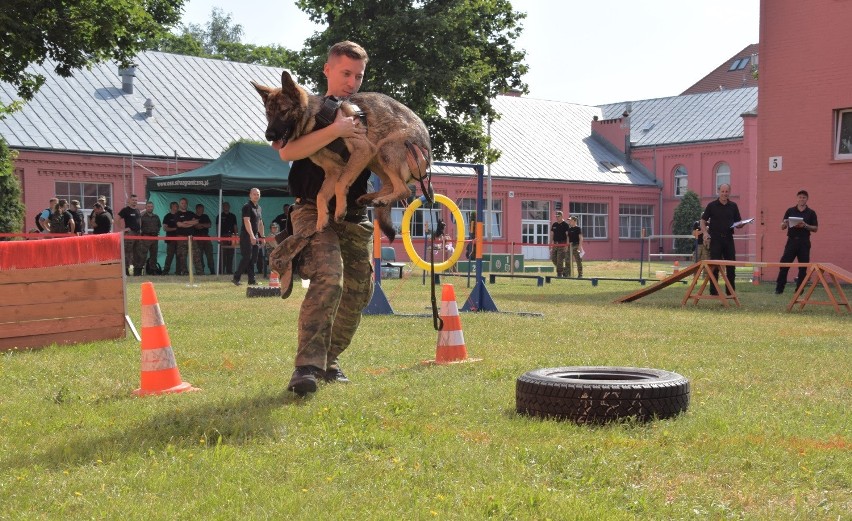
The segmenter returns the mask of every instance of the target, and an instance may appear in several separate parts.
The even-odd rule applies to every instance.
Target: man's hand
[[[345,116],[342,111],[338,111],[333,126],[338,137],[343,138],[354,138],[362,135],[366,135],[366,128],[360,124],[360,119],[354,116]]]

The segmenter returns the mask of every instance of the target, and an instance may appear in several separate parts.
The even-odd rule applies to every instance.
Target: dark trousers
[[[238,267],[234,275],[233,280],[239,282],[242,274],[246,272],[249,283],[255,283],[255,273],[254,268],[257,261],[259,250],[258,244],[252,245],[249,236],[240,236],[240,247],[241,259]]]
[[[163,274],[167,274],[170,270],[172,262],[176,255],[177,247],[177,242],[173,240],[165,240],[166,248],[166,255],[165,262],[163,268]]]
[[[780,262],[785,263],[793,262],[796,258],[799,262],[806,263],[810,262],[810,252],[811,246],[809,238],[798,238],[788,237],[788,239],[782,256]],[[790,268],[786,267],[779,268],[779,274],[776,283],[776,293],[782,293],[787,282],[788,273]],[[807,267],[800,267],[798,270],[797,289],[804,283],[807,271]]]
[[[220,269],[220,273],[225,274],[233,274],[234,268],[234,256],[235,252],[230,243],[221,242],[221,246]]]
[[[717,236],[713,235],[710,240],[710,259],[715,260],[728,260],[732,261],[736,260],[736,256],[734,240],[732,235]],[[730,296],[731,290],[735,290],[735,280],[736,268],[733,266],[726,266],[726,275],[730,283],[730,288],[726,286],[726,293]],[[710,295],[715,295],[719,294],[711,283]],[[718,268],[713,268],[713,275],[714,279],[718,280]]]

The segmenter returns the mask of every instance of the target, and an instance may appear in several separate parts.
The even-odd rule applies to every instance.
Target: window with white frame
[[[678,197],[682,197],[686,192],[688,188],[688,172],[686,167],[682,165],[678,165],[674,171],[674,195]]]
[[[835,159],[852,159],[852,108],[835,111],[836,124],[835,139]]]
[[[582,230],[584,239],[604,239],[608,238],[608,205],[605,203],[589,203],[571,202],[569,206],[570,217],[578,217],[578,224]]]
[[[637,239],[642,237],[642,230],[646,230],[646,235],[651,235],[653,228],[654,207],[651,205],[629,204],[621,204],[619,208],[619,239]]]
[[[490,222],[491,226],[491,237],[502,237],[502,199],[492,199],[492,211],[481,218],[483,222]],[[465,220],[465,226],[466,230],[471,231],[470,227],[471,217],[475,214],[477,206],[477,200],[474,198],[461,198],[456,202]],[[489,231],[486,226],[484,232],[487,237]],[[487,208],[487,201],[484,201],[483,208]]]
[[[81,203],[81,209],[91,209],[100,196],[106,196],[108,203],[113,203],[112,192],[112,185],[107,183],[85,183],[56,181],[54,193],[58,199],[64,199],[68,201],[77,200]]]
[[[730,184],[731,180],[731,172],[730,167],[726,162],[721,162],[716,166],[715,171],[715,180],[716,182],[715,186],[716,188],[715,193],[718,194],[719,188],[722,184]]]

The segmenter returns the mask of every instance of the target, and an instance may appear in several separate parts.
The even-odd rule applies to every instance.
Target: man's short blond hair
[[[334,57],[346,56],[347,57],[354,60],[363,60],[365,63],[369,61],[369,57],[365,49],[358,44],[350,41],[343,41],[335,44],[329,49],[328,56],[329,60]]]

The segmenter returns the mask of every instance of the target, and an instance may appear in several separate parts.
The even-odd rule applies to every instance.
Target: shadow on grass
[[[102,436],[93,436],[91,432],[82,429],[66,437],[57,437],[55,443],[41,451],[36,441],[32,451],[25,454],[17,454],[2,461],[0,468],[19,468],[35,466],[46,468],[62,468],[73,465],[85,465],[99,459],[106,461],[114,459],[113,454],[129,454],[136,453],[141,456],[173,446],[184,448],[213,448],[220,443],[231,445],[240,445],[276,435],[280,426],[274,419],[272,413],[284,406],[301,406],[312,400],[312,395],[302,398],[290,392],[284,391],[260,395],[248,396],[218,404],[195,404],[176,406],[171,410],[161,412],[139,423],[121,425]]]

